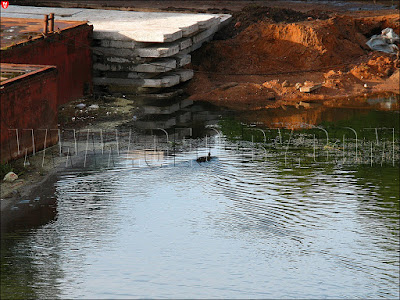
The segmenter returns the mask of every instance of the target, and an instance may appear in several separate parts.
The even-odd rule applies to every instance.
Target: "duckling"
[[[208,156],[205,156],[197,158],[196,162],[197,161],[199,163],[203,162],[210,161],[212,157],[211,156],[210,152],[209,151]]]

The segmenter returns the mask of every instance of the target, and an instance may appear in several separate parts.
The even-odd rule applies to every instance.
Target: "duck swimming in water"
[[[209,151],[208,156],[205,156],[197,158],[196,162],[197,161],[199,163],[203,162],[210,161],[212,157],[211,156],[210,152]]]

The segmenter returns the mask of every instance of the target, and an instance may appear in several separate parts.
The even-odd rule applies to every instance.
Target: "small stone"
[[[95,104],[93,104],[89,106],[88,109],[95,110],[95,109],[99,109],[99,105]]]
[[[86,104],[82,103],[78,104],[75,106],[76,108],[81,110],[86,107]]]
[[[364,85],[364,88],[368,88],[368,86],[366,82]]]
[[[6,174],[3,180],[6,182],[13,182],[18,179],[18,175],[13,172],[10,172]]]
[[[295,84],[296,91],[297,90],[299,90],[301,88],[302,84],[298,82],[298,83]]]
[[[287,80],[286,80],[282,83],[282,87],[289,87],[290,85],[289,81]]]

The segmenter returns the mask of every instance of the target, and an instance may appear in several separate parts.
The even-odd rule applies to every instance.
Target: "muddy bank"
[[[198,50],[192,57],[192,62],[196,75],[187,88],[192,100],[206,100],[218,105],[238,108],[250,105],[256,107],[274,105],[273,100],[285,101],[316,100],[355,96],[390,91],[399,94],[399,76],[398,69],[400,65],[398,55],[388,54],[371,50],[366,44],[369,37],[388,27],[393,28],[396,33],[400,34],[400,19],[398,14],[389,14],[373,17],[357,17],[318,11],[302,13],[284,9],[250,6],[235,14],[236,18],[230,25],[221,31],[215,40]],[[322,86],[311,93],[301,92],[300,86],[318,84]]]

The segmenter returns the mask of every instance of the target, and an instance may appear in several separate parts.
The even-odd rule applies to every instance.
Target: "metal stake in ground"
[[[47,135],[48,129],[44,129],[45,131],[44,144],[42,163],[42,169],[44,166],[45,155],[46,149],[47,139]]]
[[[87,132],[87,139],[85,152],[84,161],[84,167],[86,166],[86,162],[88,149],[89,137],[90,129],[88,129]]]

